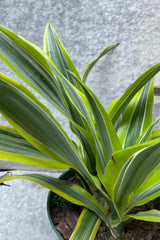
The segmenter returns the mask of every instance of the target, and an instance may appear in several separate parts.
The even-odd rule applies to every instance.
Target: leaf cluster
[[[119,44],[113,44],[105,48],[97,58],[86,66],[81,77],[52,26],[49,22],[45,29],[43,50],[7,28],[0,26],[0,59],[13,70],[21,80],[36,91],[68,119],[71,129],[77,140],[73,141],[55,118],[48,108],[43,104],[23,85],[1,73],[0,74],[0,112],[9,123],[10,127],[0,126],[0,160],[7,160],[40,167],[59,169],[73,169],[83,185],[70,184],[66,181],[35,173],[20,175],[5,175],[0,178],[0,184],[6,181],[19,178],[31,180],[51,190],[70,201],[84,207],[70,240],[79,239],[93,239],[102,221],[104,222],[115,239],[119,237],[119,229],[128,221],[132,219],[160,222],[160,213],[158,209],[130,214],[133,207],[142,205],[160,196],[160,130],[153,130],[159,119],[152,120],[152,110],[154,102],[154,96],[160,96],[160,86],[154,86],[155,75],[160,71],[160,63],[156,64],[145,72],[133,83],[127,89],[122,95],[111,103],[107,111],[97,97],[86,85],[87,78],[89,73],[99,59],[115,48]]]

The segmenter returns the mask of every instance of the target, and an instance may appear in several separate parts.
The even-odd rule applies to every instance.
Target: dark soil
[[[82,208],[81,207],[71,203],[55,194],[54,193],[52,201],[51,210],[52,220],[57,229],[65,240],[69,239],[76,225],[76,223],[80,214],[82,210]],[[144,221],[143,221],[134,220],[129,223],[125,227],[119,240],[160,240],[160,223],[156,223]],[[160,205],[157,200],[154,200],[144,205],[139,207],[135,207],[132,211],[132,213],[135,213],[139,211],[144,211],[152,209],[156,209],[160,210]],[[109,236],[105,225],[102,223],[97,234],[95,238],[95,240],[115,240],[110,236]]]

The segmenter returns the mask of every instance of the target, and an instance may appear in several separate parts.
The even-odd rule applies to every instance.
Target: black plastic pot
[[[52,201],[54,196],[54,192],[50,191],[49,192],[47,202],[47,211],[49,220],[51,225],[59,240],[64,240],[62,236],[60,234],[56,229],[55,225],[54,225],[52,220],[53,218],[51,214]],[[61,175],[59,178],[59,179],[66,180],[74,176],[75,174],[75,172],[74,171],[70,169],[71,170],[69,170]]]

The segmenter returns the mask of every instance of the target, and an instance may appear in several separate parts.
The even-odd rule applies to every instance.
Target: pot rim
[[[49,220],[50,223],[52,228],[56,234],[59,240],[64,240],[64,239],[61,235],[57,230],[52,220],[51,213],[51,199],[54,192],[50,191],[49,191],[47,199],[47,213]],[[71,177],[75,175],[75,174],[74,170],[70,169],[68,170],[61,175],[60,175],[59,179],[66,180]]]

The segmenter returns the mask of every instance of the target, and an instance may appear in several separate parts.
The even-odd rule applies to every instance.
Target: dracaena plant
[[[52,26],[48,22],[44,36],[44,46],[43,50],[7,28],[0,26],[0,57],[18,76],[22,80],[42,96],[68,119],[71,129],[77,140],[73,142],[47,107],[43,104],[23,85],[1,73],[0,78],[0,112],[9,123],[10,127],[0,125],[0,160],[8,160],[40,167],[59,169],[73,169],[82,183],[82,186],[58,179],[40,174],[7,175],[0,177],[0,183],[10,180],[20,178],[31,180],[53,191],[71,202],[84,207],[70,240],[93,239],[102,221],[105,223],[113,237],[117,239],[121,228],[128,221],[132,219],[160,222],[160,211],[154,210],[139,212],[135,214],[131,213],[132,208],[144,204],[160,195],[160,130],[153,130],[158,120],[152,121],[152,110],[154,99],[154,95],[158,96],[160,92],[159,86],[154,87],[154,77],[160,70],[160,63],[156,64],[144,73],[133,83],[127,89],[122,96],[112,102],[107,111],[95,95],[86,85],[87,76],[97,61],[103,56],[115,48],[118,44],[113,44],[104,49],[100,55],[85,68],[81,76],[79,74]]]

